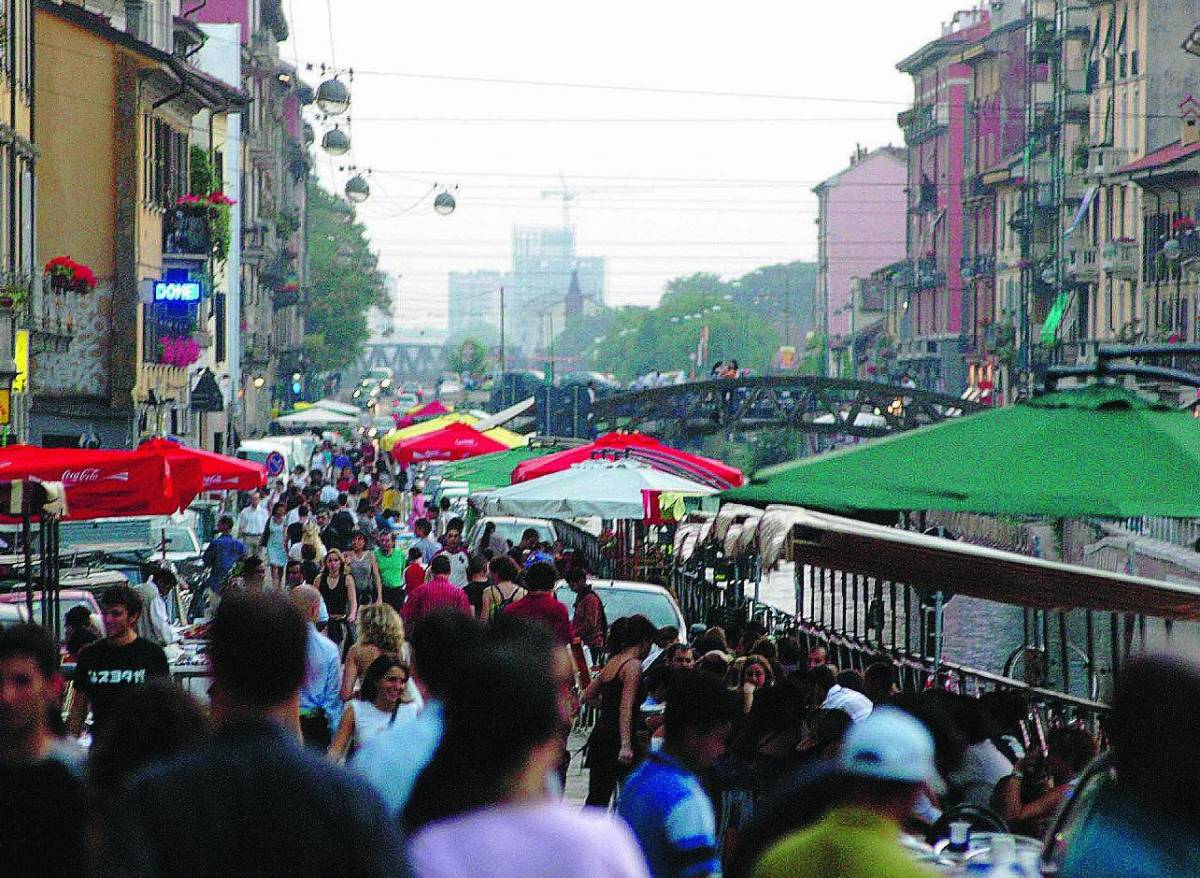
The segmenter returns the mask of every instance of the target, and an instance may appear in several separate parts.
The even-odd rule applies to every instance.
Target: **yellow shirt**
[[[786,837],[767,850],[760,859],[753,872],[753,878],[935,878],[936,873],[916,863],[899,843],[900,833],[896,825],[874,813],[855,808],[847,807],[833,810],[815,825]]]
[[[382,499],[382,507],[384,511],[389,510],[393,510],[399,512],[403,493],[395,488],[389,488],[384,491]]]

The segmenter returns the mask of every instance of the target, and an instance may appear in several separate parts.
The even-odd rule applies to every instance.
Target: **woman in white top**
[[[409,720],[416,716],[416,704],[406,696],[410,673],[408,666],[394,655],[384,654],[375,660],[366,672],[357,698],[347,703],[329,751],[330,758],[336,762],[342,762],[353,748],[357,749],[383,731],[397,723]]]

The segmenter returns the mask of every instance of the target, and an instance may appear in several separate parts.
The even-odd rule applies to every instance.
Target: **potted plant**
[[[27,303],[29,298],[29,292],[27,287],[13,283],[0,286],[0,308],[12,310],[22,310]]]
[[[189,336],[178,337],[174,336],[164,336],[159,340],[162,353],[161,360],[163,364],[180,368],[186,368],[196,362],[200,357],[201,348],[195,339]]]
[[[50,277],[52,288],[57,292],[73,291],[86,294],[95,288],[97,280],[93,270],[85,264],[78,262],[67,256],[57,256],[48,261],[45,266],[45,270]]]

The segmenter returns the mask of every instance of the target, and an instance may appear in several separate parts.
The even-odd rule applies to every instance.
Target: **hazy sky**
[[[815,183],[844,167],[856,143],[869,147],[903,142],[894,117],[911,95],[908,80],[893,68],[897,60],[939,35],[941,24],[961,5],[948,0],[883,0],[720,3],[670,0],[497,3],[459,0],[419,3],[390,0],[285,0],[293,37],[281,50],[285,60],[353,68],[352,154],[333,160],[318,150],[319,176],[340,188],[348,175],[337,166],[371,168],[372,197],[359,211],[387,271],[400,274],[402,322],[407,326],[445,325],[447,272],[509,266],[512,226],[562,224],[562,196],[542,192],[561,188],[560,172],[577,195],[570,208],[580,254],[608,257],[607,299],[614,304],[654,304],[669,278],[700,270],[735,276],[760,265],[815,257]],[[442,218],[431,210],[434,187],[457,187],[458,212]],[[463,81],[477,78],[619,86],[611,89]],[[737,97],[680,92],[733,92]]]

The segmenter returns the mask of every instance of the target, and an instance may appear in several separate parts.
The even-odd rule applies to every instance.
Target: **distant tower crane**
[[[569,188],[564,175],[560,172],[561,187],[559,189],[545,190],[541,191],[541,198],[557,197],[562,199],[563,209],[563,227],[567,229],[571,228],[570,215],[570,204],[576,197],[578,193]]]

